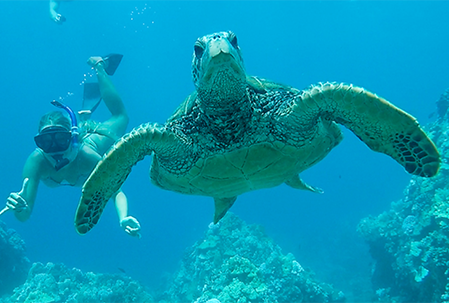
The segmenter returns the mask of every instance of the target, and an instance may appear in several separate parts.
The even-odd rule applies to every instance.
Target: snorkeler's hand
[[[56,22],[56,23],[61,25],[62,24],[66,21],[66,18],[62,15],[54,11],[51,12],[51,17],[54,22]]]
[[[140,228],[140,223],[133,217],[132,216],[128,216],[121,220],[120,223],[121,227],[123,228],[125,232],[132,236],[134,236],[140,238],[141,236],[139,232],[140,232],[141,226]]]
[[[16,192],[10,193],[9,197],[7,198],[7,202],[6,204],[8,208],[13,210],[17,212],[21,212],[22,211],[28,207],[28,205],[26,201],[22,196],[27,187],[27,185],[29,180],[30,179],[26,178],[23,181],[23,185],[21,191],[17,193]]]

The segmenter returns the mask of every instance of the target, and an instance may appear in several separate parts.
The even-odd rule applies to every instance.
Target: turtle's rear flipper
[[[285,184],[293,188],[298,189],[311,191],[317,193],[324,193],[324,191],[320,188],[314,187],[304,182],[299,176],[300,175],[295,175],[295,176],[286,181]]]
[[[215,206],[215,211],[213,224],[217,224],[220,219],[222,219],[227,212],[232,206],[236,200],[237,197],[234,197],[230,198],[214,198]]]
[[[313,123],[318,117],[336,122],[345,126],[354,133],[373,150],[389,155],[402,165],[409,173],[424,177],[430,177],[437,174],[441,162],[439,153],[432,141],[421,128],[415,118],[382,98],[362,88],[346,84],[334,83],[321,83],[301,92],[300,96],[289,110],[289,119],[294,119],[300,123]]]

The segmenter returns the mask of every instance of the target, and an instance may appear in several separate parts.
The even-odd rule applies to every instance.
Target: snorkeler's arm
[[[59,13],[58,12],[60,1],[56,0],[50,0],[49,3],[50,15],[51,19],[57,23],[57,24],[61,24],[66,21],[66,18]]]
[[[120,190],[111,198],[114,200],[116,209],[117,210],[117,214],[119,218],[119,221],[121,221],[127,216],[128,212],[128,204],[126,195],[124,194],[122,190]]]
[[[58,10],[59,6],[59,1],[54,0],[50,0],[49,3],[50,7],[50,11],[53,12],[57,13],[55,12]]]
[[[120,225],[125,231],[127,233],[132,236],[140,237],[140,223],[133,217],[128,215],[128,202],[126,196],[121,189],[111,198],[115,201],[114,202],[119,219]]]
[[[18,220],[23,222],[29,219],[30,216],[34,207],[34,203],[36,198],[38,187],[40,180],[42,159],[40,154],[35,151],[28,158],[25,164],[23,171],[23,180],[28,179],[27,181],[24,181],[22,190],[18,193],[11,193],[9,197],[7,203],[10,208],[15,211],[15,215]]]

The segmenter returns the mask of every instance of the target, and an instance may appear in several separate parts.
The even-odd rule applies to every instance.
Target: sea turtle
[[[131,171],[131,167],[148,155],[153,155],[150,173],[151,182],[164,189],[186,194],[214,197],[215,205],[214,223],[218,222],[233,204],[239,195],[249,191],[277,186],[284,183],[294,188],[315,191],[320,191],[300,180],[299,173],[321,161],[342,139],[342,133],[337,123],[347,127],[373,150],[387,154],[401,164],[409,173],[424,177],[434,176],[439,170],[440,156],[434,144],[427,136],[413,117],[380,97],[362,88],[342,83],[319,83],[304,90],[300,90],[246,74],[236,35],[231,31],[214,33],[200,38],[194,44],[192,68],[193,79],[196,89],[179,107],[164,125],[147,123],[137,127],[117,141],[98,164],[84,185],[75,220],[76,229],[81,234],[85,234],[97,223],[108,200],[122,185]]]

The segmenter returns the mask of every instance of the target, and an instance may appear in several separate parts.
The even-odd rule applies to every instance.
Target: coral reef
[[[28,271],[30,267],[30,263],[25,254],[25,246],[24,242],[16,232],[11,229],[7,229],[6,224],[2,221],[0,221],[0,297],[8,293],[11,293],[14,288],[22,283],[26,280]]]
[[[24,285],[15,289],[13,295],[3,301],[8,303],[17,302],[25,303],[38,302],[42,303],[47,302],[64,302],[68,303],[89,302],[154,302],[150,294],[137,282],[128,277],[121,275],[85,273],[85,274],[78,269],[69,269],[65,265],[49,263],[45,265],[41,263],[34,263],[29,271],[28,278]]]
[[[163,293],[159,295],[158,301],[163,302],[193,302],[197,303],[256,302],[345,302],[344,294],[336,290],[330,285],[317,282],[313,277],[313,273],[307,271],[297,262],[292,254],[283,255],[280,248],[265,234],[261,226],[247,225],[230,212],[216,225],[210,225],[203,239],[199,241],[186,251],[180,268],[169,282],[169,288]]]
[[[369,244],[371,253],[376,262],[372,278],[373,285],[376,290],[377,301],[400,302],[449,302],[449,167],[447,163],[449,156],[449,114],[442,111],[448,108],[442,100],[448,100],[449,90],[440,99],[439,116],[438,120],[428,125],[426,129],[436,144],[442,156],[442,166],[438,175],[430,179],[413,177],[404,192],[404,198],[391,204],[391,209],[375,217],[363,218],[358,227],[358,231]]]

